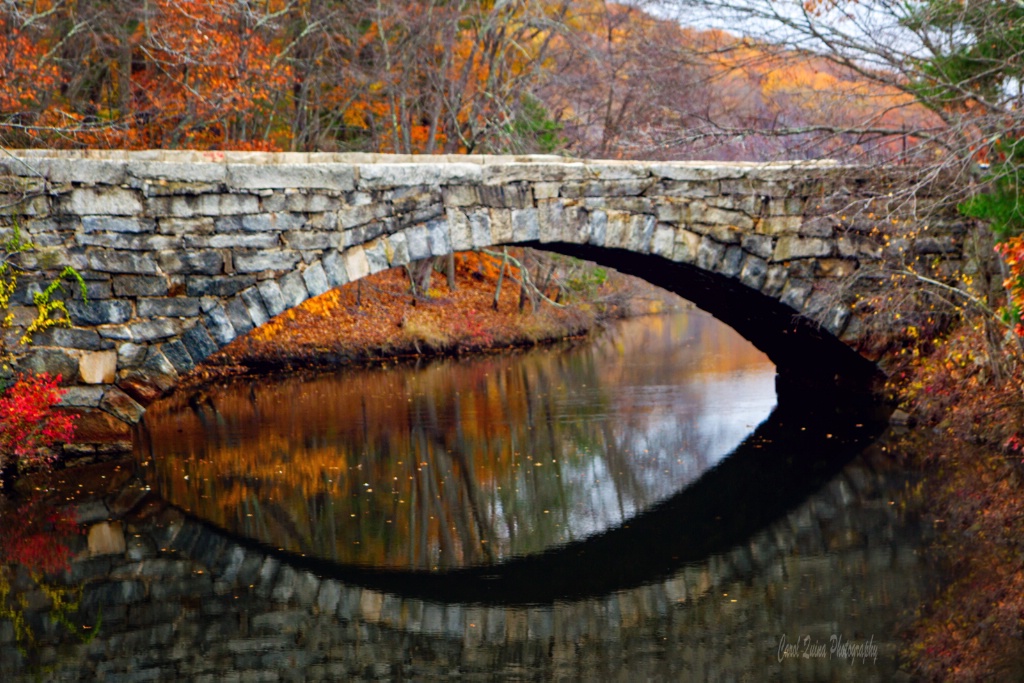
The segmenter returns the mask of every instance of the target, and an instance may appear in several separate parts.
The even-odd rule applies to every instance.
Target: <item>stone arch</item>
[[[173,388],[179,377],[230,341],[325,290],[419,258],[506,244],[526,244],[586,257],[638,275],[692,299],[759,345],[782,369],[813,363],[822,347],[836,352],[820,364],[823,373],[837,361],[851,375],[873,374],[873,364],[857,355],[864,328],[847,300],[833,300],[833,283],[853,271],[882,263],[887,256],[885,226],[876,221],[844,222],[835,212],[854,203],[881,211],[885,188],[901,171],[878,172],[815,162],[774,164],[580,161],[549,157],[411,157],[368,155],[178,152],[17,152],[0,164],[0,177],[21,200],[11,216],[58,262],[74,265],[90,283],[90,302],[71,302],[73,329],[51,331],[26,363],[37,370],[59,365],[76,379],[68,404],[103,411],[128,423],[139,420],[148,402]],[[919,253],[955,269],[961,257],[960,224],[917,246]]]

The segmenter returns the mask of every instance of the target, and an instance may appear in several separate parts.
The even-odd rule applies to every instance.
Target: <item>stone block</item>
[[[745,251],[762,259],[769,259],[773,253],[774,243],[770,236],[749,233],[742,236],[740,244]]]
[[[100,409],[129,424],[136,424],[141,418],[146,409],[118,387],[110,387],[105,393],[99,405]]]
[[[630,235],[630,239],[628,244],[628,248],[637,253],[648,253],[650,250],[651,241],[653,237],[656,221],[654,215],[638,215],[631,218]]]
[[[171,297],[167,298],[142,298],[137,301],[137,312],[139,316],[144,318],[155,317],[193,317],[198,315],[200,311],[199,300],[193,297]]]
[[[387,238],[388,245],[389,261],[391,266],[402,266],[410,263],[410,260],[406,235],[404,232],[394,234]]]
[[[323,250],[337,245],[338,235],[324,232],[293,231],[282,234],[285,245],[289,248],[302,251],[315,250]]]
[[[700,234],[684,229],[678,229],[676,233],[672,260],[681,263],[696,263],[703,238]]]
[[[89,268],[101,272],[152,275],[159,271],[156,262],[149,254],[137,254],[123,251],[105,250],[96,250],[87,254]]]
[[[218,304],[206,312],[204,319],[205,325],[218,347],[225,346],[235,339],[237,335],[227,313],[222,305]]]
[[[287,309],[297,306],[309,298],[309,293],[305,285],[301,272],[295,271],[284,275],[280,280],[280,286],[285,304]]]
[[[453,185],[479,182],[483,176],[482,168],[479,164],[450,162],[446,163],[379,163],[363,164],[358,167],[358,185],[361,190],[370,190],[409,186]]]
[[[724,256],[726,247],[706,236],[703,236],[699,244],[696,262],[697,266],[705,270],[712,271],[717,270],[717,266]]]
[[[346,250],[342,256],[346,272],[352,282],[357,280],[371,273],[367,256],[363,247],[358,246]]]
[[[184,374],[192,370],[195,366],[195,362],[188,351],[183,341],[179,340],[174,340],[164,344],[159,348],[179,374]]]
[[[666,258],[671,259],[673,255],[675,243],[675,230],[672,226],[665,223],[658,223],[655,228],[653,237],[651,243],[650,253]]]
[[[229,249],[250,248],[254,249],[271,248],[281,245],[280,234],[275,232],[257,233],[230,232],[225,234],[209,235],[185,235],[183,245],[191,249],[218,249],[225,248]]]
[[[514,233],[513,228],[511,211],[506,209],[490,209],[489,214],[491,229],[491,238],[493,244],[508,244],[512,242]]]
[[[355,189],[355,167],[351,165],[331,163],[313,165],[280,163],[266,164],[240,164],[230,163],[227,168],[227,183],[230,187],[255,190],[297,188],[334,190],[343,192]]]
[[[258,288],[254,286],[242,291],[239,295],[253,324],[257,327],[267,322],[271,317],[265,306],[262,295]]]
[[[98,407],[106,388],[101,386],[73,386],[66,389],[64,394],[61,399],[59,405],[63,406],[78,407],[88,407],[93,408]]]
[[[472,239],[472,229],[470,225],[469,219],[465,212],[459,209],[451,208],[446,209],[446,221],[449,229],[448,234],[452,250],[457,251],[464,251],[472,249],[473,244]]]
[[[76,188],[71,192],[67,207],[69,213],[81,216],[95,215],[114,216],[137,216],[143,214],[143,204],[138,194],[130,190],[116,187],[102,189],[84,188]]]
[[[126,543],[122,523],[118,521],[104,521],[91,526],[88,533],[88,548],[90,556],[94,557],[106,555],[120,555],[126,551]]]
[[[177,336],[183,331],[183,325],[181,320],[165,318],[156,319],[134,322],[129,325],[130,337],[134,342],[147,343]]]
[[[264,308],[271,318],[283,312],[287,309],[286,301],[279,284],[273,280],[266,280],[259,283],[257,287],[261,297]]]
[[[811,294],[812,288],[810,283],[794,279],[789,279],[784,286],[780,297],[780,301],[785,304],[798,311],[802,311],[804,306]]]
[[[772,236],[783,235],[797,235],[803,224],[803,216],[770,216],[762,218],[758,221],[756,232],[763,234]]]
[[[446,219],[441,219],[428,222],[425,227],[426,229],[430,253],[435,256],[447,255],[453,251],[450,236],[449,225]]]
[[[429,241],[428,231],[425,225],[420,225],[409,228],[404,231],[406,238],[406,243],[410,261],[417,261],[429,257],[431,253]]]
[[[238,253],[234,255],[234,266],[236,271],[242,273],[252,273],[266,271],[291,271],[301,259],[301,254],[288,250],[264,250],[259,252],[247,253]]]
[[[385,239],[381,238],[369,243],[364,246],[364,252],[370,273],[376,273],[387,269],[390,267],[387,243]]]
[[[72,322],[77,325],[86,326],[126,323],[132,316],[132,306],[130,301],[120,300],[102,300],[100,301],[75,301],[67,302],[67,306]]]
[[[256,275],[229,275],[227,276],[215,276],[211,277],[195,276],[188,278],[186,285],[187,295],[193,297],[227,297],[232,296],[256,283]]]
[[[120,297],[153,297],[166,296],[169,290],[167,279],[162,276],[143,276],[119,275],[112,278],[113,293]]]
[[[608,226],[608,215],[605,211],[595,210],[590,213],[590,230],[589,243],[596,246],[604,246],[607,240]]]
[[[471,211],[466,216],[468,220],[471,245],[475,248],[492,246],[491,223],[489,213],[485,211]]]
[[[237,335],[240,336],[245,334],[252,330],[255,326],[248,312],[247,306],[242,298],[239,296],[228,301],[224,308],[228,318]]]
[[[452,185],[444,188],[442,194],[444,207],[471,207],[481,204],[479,188],[474,185]]]
[[[205,251],[177,250],[175,251],[161,251],[158,256],[160,266],[163,272],[170,274],[185,274],[216,275],[224,272],[224,258],[220,252],[212,250]]]
[[[328,284],[332,287],[340,286],[348,283],[349,278],[340,253],[332,250],[322,258],[321,262],[326,276]]]
[[[156,222],[151,219],[141,219],[134,217],[110,216],[82,216],[82,223],[83,229],[86,234],[95,233],[150,233],[156,231]]]
[[[117,366],[117,352],[113,350],[97,351],[83,353],[79,359],[79,375],[82,382],[86,384],[109,384],[114,383]]]
[[[204,325],[200,323],[187,330],[182,336],[182,341],[190,356],[194,362],[199,363],[218,350],[218,346]],[[173,364],[175,359],[171,359]]]
[[[726,248],[723,256],[718,266],[718,271],[729,277],[737,277],[741,270],[746,255],[742,248],[736,245],[731,245]]]
[[[73,328],[54,327],[37,335],[33,339],[33,343],[37,346],[56,346],[69,349],[76,349],[92,351],[100,350],[103,342],[96,330]]]
[[[215,228],[215,219],[211,217],[181,218],[170,217],[159,217],[157,223],[157,230],[162,234],[181,236],[200,235],[208,235],[214,232]]]
[[[832,255],[834,247],[832,241],[816,238],[805,238],[786,235],[778,238],[772,256],[772,260],[778,262],[806,258],[824,257]]]
[[[317,296],[327,291],[331,286],[328,282],[326,273],[320,261],[316,261],[308,267],[302,272],[303,279],[310,296]]]

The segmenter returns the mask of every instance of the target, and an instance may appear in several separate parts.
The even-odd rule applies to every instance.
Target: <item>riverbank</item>
[[[303,303],[220,350],[182,381],[182,388],[199,385],[221,377],[370,363],[387,359],[455,355],[539,344],[588,334],[610,319],[665,312],[687,306],[687,302],[639,279],[580,261],[546,264],[545,271],[562,269],[545,279],[551,281],[543,293],[552,301],[523,299],[518,270],[510,265],[502,278],[499,258],[468,251],[455,256],[454,290],[449,287],[445,272],[431,271],[428,287],[419,286],[417,295],[411,292],[409,273],[399,268],[383,271]]]
[[[903,444],[912,464],[924,470],[921,493],[936,520],[940,541],[934,552],[950,579],[932,602],[924,607],[908,638],[907,659],[918,679],[939,681],[1024,680],[1024,659],[1019,648],[1024,629],[1024,442],[1021,437],[1024,429],[1024,369],[1021,365],[994,362],[1005,350],[990,347],[981,330],[966,324],[894,375],[892,386],[918,425]]]

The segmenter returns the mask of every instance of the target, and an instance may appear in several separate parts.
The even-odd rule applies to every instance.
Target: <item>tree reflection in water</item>
[[[617,525],[689,484],[731,451],[770,412],[775,403],[774,368],[766,358],[726,326],[699,312],[621,322],[593,342],[414,366],[401,364],[301,378],[247,380],[162,402],[148,410],[138,442],[152,482],[166,498],[217,525],[283,549],[349,564],[406,569],[440,569],[497,562],[577,540]]]

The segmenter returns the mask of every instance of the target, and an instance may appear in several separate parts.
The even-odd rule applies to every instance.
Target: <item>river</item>
[[[283,680],[480,678],[579,678],[585,680],[890,680],[898,667],[899,632],[928,589],[931,575],[925,555],[930,528],[916,515],[910,476],[894,465],[878,410],[810,396],[778,402],[773,364],[732,330],[699,311],[622,320],[592,340],[463,359],[396,363],[315,375],[238,380],[152,405],[137,433],[135,460],[121,490],[80,506],[78,518],[95,525],[89,536],[71,542],[77,559],[56,585],[81,586],[81,605],[68,613],[73,628],[48,626],[46,588],[14,570],[14,587],[28,597],[22,612],[38,635],[29,649],[15,628],[0,624],[0,677],[6,680],[50,670],[62,680]]]

